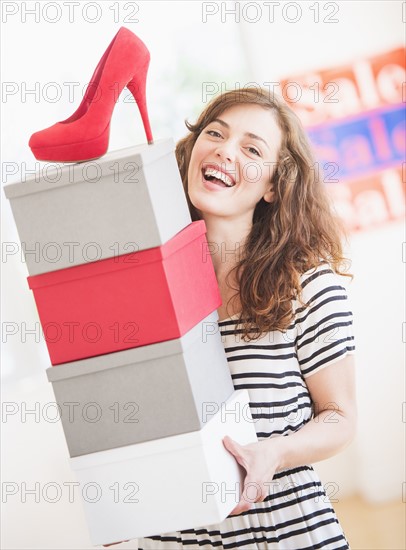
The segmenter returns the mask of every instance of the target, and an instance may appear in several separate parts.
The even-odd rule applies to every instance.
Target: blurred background
[[[214,94],[246,85],[267,87],[284,96],[307,129],[337,209],[350,232],[346,248],[355,278],[347,287],[355,318],[357,381],[359,412],[358,434],[352,445],[339,455],[316,466],[353,549],[405,549],[405,424],[406,420],[404,358],[406,336],[404,304],[405,222],[405,38],[406,2],[384,1],[288,2],[166,2],[152,1],[2,2],[2,145],[2,185],[22,180],[34,172],[44,173],[44,164],[35,160],[27,145],[31,134],[71,115],[78,106],[98,60],[121,25],[138,34],[152,53],[147,87],[149,111],[155,139],[173,137],[175,141],[185,134],[184,119],[194,120]],[[50,495],[39,498],[27,492],[38,484],[73,481],[61,424],[52,421],[46,405],[56,400],[44,373],[50,362],[40,329],[35,303],[26,281],[27,273],[9,203],[1,193],[2,244],[2,374],[2,547],[9,549],[78,549],[91,548],[80,502]],[[137,107],[125,89],[114,110],[109,150],[115,150],[146,141]],[[135,540],[121,547],[137,548]]]

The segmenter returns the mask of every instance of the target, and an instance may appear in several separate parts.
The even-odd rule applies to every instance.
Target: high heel
[[[133,33],[125,27],[121,27],[113,39],[100,60],[87,87],[85,94],[78,108],[70,117],[32,135],[29,141],[29,145],[36,159],[44,161],[67,162],[75,162],[95,159],[104,155],[108,149],[111,117],[117,100],[125,86],[129,89],[137,103],[143,123],[148,143],[153,143],[153,139],[147,110],[146,95],[146,79],[150,58],[149,51],[143,42]]]

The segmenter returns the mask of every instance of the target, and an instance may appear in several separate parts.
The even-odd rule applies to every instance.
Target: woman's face
[[[188,191],[191,202],[202,214],[236,218],[249,216],[251,222],[256,204],[262,199],[271,203],[273,194],[270,181],[275,167],[282,136],[278,125],[271,111],[258,105],[250,104],[240,104],[229,108],[203,129],[196,142],[192,151],[188,172]]]

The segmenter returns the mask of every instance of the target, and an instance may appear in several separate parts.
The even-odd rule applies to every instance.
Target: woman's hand
[[[245,445],[241,445],[226,435],[223,439],[223,443],[225,447],[235,458],[240,465],[246,470],[247,474],[244,481],[244,485],[240,500],[236,507],[230,513],[230,515],[237,515],[252,508],[254,502],[262,502],[269,493],[269,486],[275,473],[279,466],[277,454],[268,441],[261,441]]]

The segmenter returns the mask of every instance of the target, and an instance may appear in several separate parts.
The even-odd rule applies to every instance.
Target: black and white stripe
[[[297,301],[293,301],[294,320],[285,332],[274,331],[248,343],[241,340],[242,329],[237,326],[238,315],[218,322],[235,389],[248,389],[250,400],[250,408],[259,440],[279,436],[286,436],[298,430],[311,420],[314,414],[313,405],[306,383],[307,378],[354,352],[353,322],[346,291],[339,278],[326,263],[306,273],[301,277],[302,299],[309,307],[304,307]],[[252,509],[237,516],[228,517],[219,525],[139,539],[139,550],[173,550],[183,548],[195,549],[200,548],[234,549],[314,550],[318,549],[339,550],[350,548],[320,480],[310,465],[275,473],[269,494],[263,502],[255,503]]]

